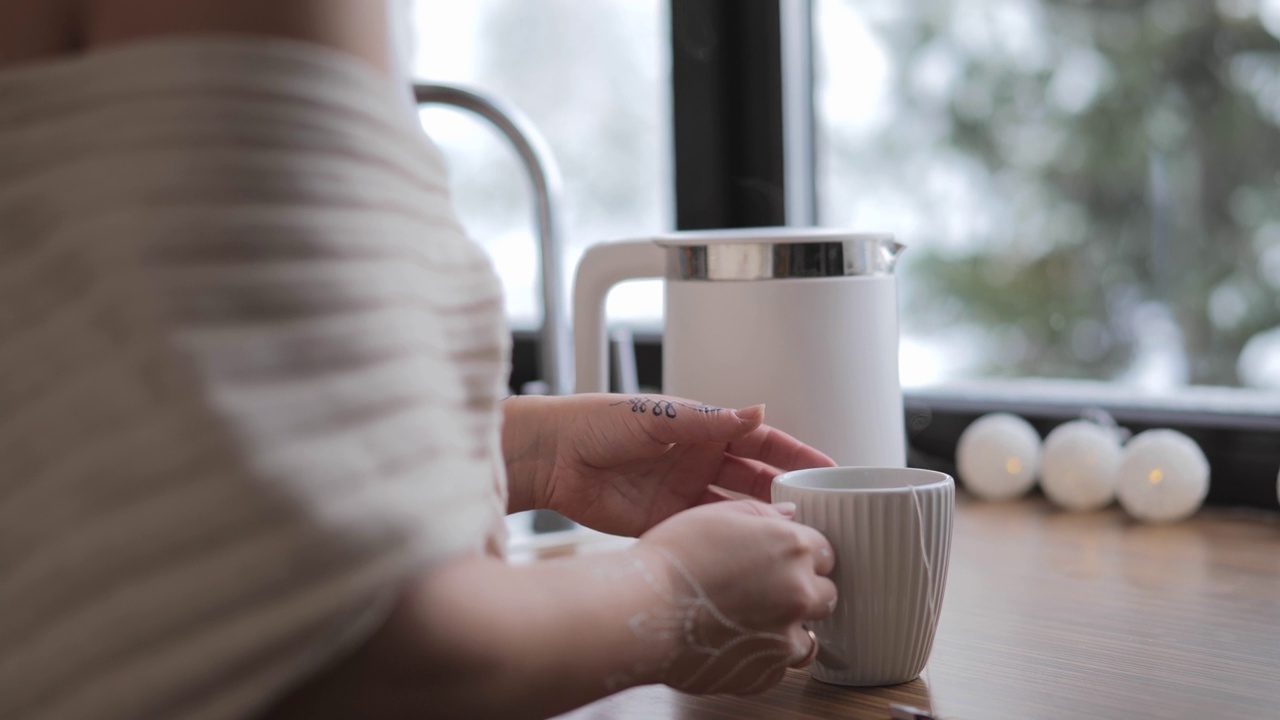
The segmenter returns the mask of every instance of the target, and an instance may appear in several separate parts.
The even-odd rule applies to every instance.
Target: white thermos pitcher
[[[663,344],[663,392],[733,409],[766,403],[766,421],[830,455],[841,466],[903,467],[906,461],[903,403],[899,379],[898,299],[893,269],[903,246],[886,234],[864,234],[812,228],[758,228],[675,233],[650,239],[600,244],[587,249],[577,269],[574,291],[575,354],[578,392],[604,392],[608,388],[604,301],[609,288],[626,279],[665,277],[665,326]]]

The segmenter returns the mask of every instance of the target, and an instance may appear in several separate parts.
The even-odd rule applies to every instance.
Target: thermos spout
[[[883,262],[886,271],[891,272],[895,269],[898,260],[902,253],[907,248],[904,244],[891,239],[885,239],[880,242],[881,250],[884,257]]]
[[[844,243],[845,275],[892,275],[899,257],[907,247],[890,236],[881,236]]]

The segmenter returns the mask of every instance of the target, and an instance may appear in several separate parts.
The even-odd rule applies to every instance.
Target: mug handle
[[[664,277],[665,271],[665,254],[662,248],[650,240],[641,240],[598,244],[587,248],[577,266],[574,283],[574,336],[576,375],[575,391],[579,393],[590,392],[609,392],[608,347],[606,343],[605,302],[609,290],[617,284],[626,280]]]

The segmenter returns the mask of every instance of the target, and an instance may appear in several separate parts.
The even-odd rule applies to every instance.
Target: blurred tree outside
[[[910,247],[901,270],[906,335],[933,339],[943,361],[964,364],[969,375],[1092,378],[1165,389],[1188,383],[1280,387],[1280,1],[1244,0],[817,0],[821,211],[823,224],[893,229]]]

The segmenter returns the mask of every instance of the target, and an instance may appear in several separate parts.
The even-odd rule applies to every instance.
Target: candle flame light
[[[1191,516],[1201,507],[1208,493],[1210,470],[1208,460],[1196,442],[1183,433],[1168,429],[1153,429],[1138,434],[1126,444],[1117,476],[1117,494],[1123,508],[1132,516],[1140,521],[1156,523],[1176,522]]]
[[[1002,500],[1020,497],[1034,486],[1041,458],[1041,439],[1035,428],[1021,418],[1005,413],[992,413],[981,417],[970,424],[961,435],[956,450],[956,464],[959,477],[965,487],[981,499]]]

